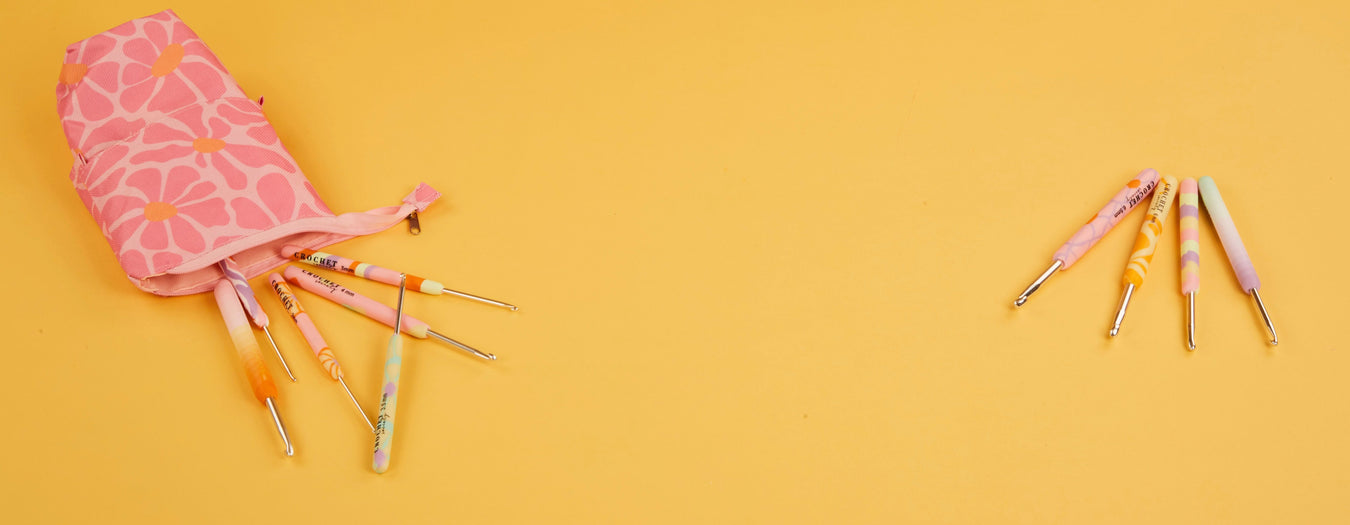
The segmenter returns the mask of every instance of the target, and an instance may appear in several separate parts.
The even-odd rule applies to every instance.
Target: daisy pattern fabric
[[[171,10],[128,22],[67,47],[56,90],[58,111],[74,162],[70,180],[131,281],[144,290],[166,296],[209,291],[220,275],[215,263],[232,256],[251,277],[286,261],[271,244],[284,238],[315,248],[392,226],[414,210],[422,210],[440,194],[422,184],[398,206],[337,216],[326,206],[279,139],[256,101],[249,99],[202,40]]]

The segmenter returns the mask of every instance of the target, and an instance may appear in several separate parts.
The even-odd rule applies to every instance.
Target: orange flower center
[[[169,44],[159,56],[151,68],[151,74],[156,77],[164,77],[173,71],[180,63],[184,55],[184,48],[179,44]]]
[[[144,215],[148,221],[163,221],[175,216],[177,212],[177,208],[171,204],[163,202],[149,202],[144,209]]]
[[[70,85],[76,84],[81,81],[87,72],[87,65],[83,64],[78,64],[70,63],[68,64],[63,64],[59,78],[59,83]]]
[[[198,138],[193,141],[193,149],[202,153],[212,153],[220,150],[224,148],[226,144],[223,140],[203,137],[204,138]]]

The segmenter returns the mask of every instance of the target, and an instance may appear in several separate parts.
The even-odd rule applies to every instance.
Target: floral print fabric
[[[162,274],[203,269],[226,257],[276,239],[277,235],[319,231],[346,235],[323,237],[326,243],[396,225],[398,217],[381,215],[375,219],[322,222],[334,216],[285,149],[257,103],[247,97],[201,39],[170,10],[131,21],[68,47],[57,81],[57,107],[74,161],[70,180],[130,278],[145,290],[144,281]],[[423,202],[405,201],[405,207],[424,208],[438,193]],[[175,294],[183,290],[154,289],[155,293]]]

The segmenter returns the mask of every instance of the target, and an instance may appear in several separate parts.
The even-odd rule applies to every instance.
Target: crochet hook
[[[1199,179],[1198,186],[1204,205],[1243,291],[1253,298],[1271,338],[1269,344],[1278,345],[1278,337],[1272,321],[1259,293],[1261,283],[1234,223],[1221,196],[1218,188],[1212,178],[1206,176]]]
[[[1187,299],[1187,345],[1189,350],[1196,350],[1195,333],[1195,301],[1199,286],[1199,198],[1197,184],[1194,178],[1185,178],[1180,183],[1178,196],[1180,241],[1180,264],[1181,290]]]
[[[386,473],[390,462],[398,389],[401,375],[402,355],[402,343],[400,329],[395,329],[388,343],[384,374],[384,385],[382,389],[375,448],[373,454],[373,470],[378,473]],[[402,326],[404,298],[406,288],[406,276],[401,279],[395,326]]]
[[[322,297],[391,327],[398,326],[406,333],[420,339],[424,339],[430,336],[452,345],[459,349],[486,360],[495,360],[496,356],[478,350],[430,329],[428,324],[410,316],[404,316],[401,322],[396,319],[396,311],[388,306],[350,290],[332,281],[313,273],[294,266],[288,266],[283,273],[286,281]]]
[[[218,263],[225,276],[235,289],[240,300],[254,324],[264,332],[278,358],[291,381],[297,381],[284,357],[275,342],[268,329],[269,323],[269,318],[262,309],[250,287],[247,279],[231,259],[227,258]]]
[[[1154,169],[1145,169],[1129,182],[1081,228],[1052,255],[1052,265],[1018,296],[1014,304],[1019,308],[1057,271],[1066,270],[1084,255],[1150,193],[1158,183],[1159,175]]]
[[[269,276],[269,282],[283,306],[309,345],[312,351],[319,362],[332,378],[340,384],[372,432],[375,432],[375,428],[344,380],[344,373],[333,352],[312,320],[289,287],[278,273],[273,272]]]
[[[229,281],[220,280],[214,290],[214,295],[223,319],[240,358],[243,363],[245,372],[255,398],[269,409],[273,421],[285,447],[286,456],[293,456],[294,450],[284,424],[276,406],[277,388],[263,362],[259,347],[247,320],[236,291]]]
[[[518,307],[507,303],[447,288],[439,282],[408,274],[404,274],[370,264],[349,259],[336,255],[320,251],[304,249],[295,245],[287,245],[282,248],[283,253],[295,260],[321,268],[338,271],[375,281],[396,286],[400,286],[401,276],[406,276],[407,283],[411,288],[424,294],[435,295],[446,294],[516,311]]]
[[[1112,338],[1118,334],[1134,291],[1143,284],[1170,211],[1177,186],[1177,180],[1173,177],[1168,176],[1163,178],[1155,190],[1129,260],[1122,278],[1124,289],[1120,304],[1109,333]]]

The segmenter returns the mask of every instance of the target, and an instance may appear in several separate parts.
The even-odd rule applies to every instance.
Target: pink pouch
[[[315,249],[356,236],[382,231],[430,205],[441,194],[422,183],[398,205],[337,216],[325,205],[280,141],[256,101],[250,100],[203,42],[171,11],[167,11],[133,20],[68,47],[57,88],[58,110],[74,161],[70,177],[80,197],[111,246],[128,278],[141,290],[161,295],[183,295],[210,291],[223,274],[216,264],[230,257],[249,278],[286,263],[278,248],[288,243]]]

